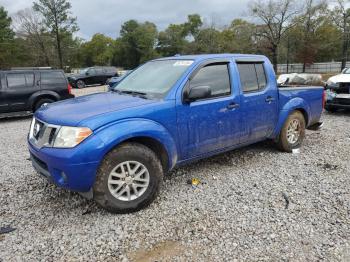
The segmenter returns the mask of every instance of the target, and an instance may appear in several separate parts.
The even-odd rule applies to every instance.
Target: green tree
[[[182,54],[191,53],[195,52],[192,49],[194,45],[189,43],[189,38],[193,38],[195,42],[200,33],[201,29],[203,23],[200,16],[197,14],[192,14],[188,15],[187,22],[180,24],[171,24],[163,31],[159,33],[158,40],[158,44],[157,49],[161,55],[166,56],[172,56],[176,54]]]
[[[221,52],[220,45],[220,31],[212,27],[208,28],[202,29],[199,32],[193,45],[195,48],[195,53],[219,53]]]
[[[44,23],[48,29],[53,35],[55,39],[59,63],[60,68],[63,68],[63,55],[62,40],[63,34],[67,32],[70,33],[75,32],[78,30],[76,22],[76,18],[71,16],[70,10],[72,5],[66,0],[36,0],[38,1],[33,3],[33,9],[38,12],[42,14]]]
[[[155,50],[157,39],[158,33],[155,24],[148,22],[143,23],[139,23],[135,20],[129,20],[123,24],[120,33],[120,37],[117,41],[116,45],[118,45],[118,51],[114,53],[113,63],[118,62],[117,66],[118,65],[123,66],[127,68],[133,68],[146,61],[147,60],[157,57],[158,55]]]
[[[242,19],[236,19],[231,22],[230,26],[222,31],[220,44],[224,52],[241,53],[256,53],[256,46],[254,42],[255,25],[246,21]]]
[[[303,72],[305,72],[306,66],[312,64],[316,59],[316,58],[320,43],[317,38],[315,34],[318,28],[322,25],[323,20],[323,15],[325,12],[326,7],[325,2],[321,1],[311,0],[306,0],[303,13],[297,17],[296,17],[295,21],[294,36],[298,41],[298,47],[296,57],[299,61],[303,63]]]
[[[11,28],[11,19],[8,15],[6,9],[5,11],[4,7],[0,6],[0,68],[4,68],[9,66],[10,65],[10,61],[11,53],[13,47],[14,35],[15,35],[12,29]]]
[[[113,44],[114,40],[113,39],[102,34],[97,33],[93,36],[91,40],[82,44],[81,50],[81,54],[83,58],[84,63],[86,66],[101,65],[110,65],[113,57]]]
[[[346,3],[350,1],[347,0],[337,0],[336,3],[335,7],[330,11],[330,15],[333,20],[333,21],[338,27],[342,33],[341,39],[342,43],[342,51],[341,56],[342,66],[341,64],[342,69],[345,68],[348,57],[348,53],[350,37],[350,8],[347,8]]]

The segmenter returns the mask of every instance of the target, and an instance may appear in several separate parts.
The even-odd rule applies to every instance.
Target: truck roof
[[[167,57],[156,59],[153,61],[166,60],[190,60],[199,61],[208,59],[223,58],[229,58],[227,57],[238,59],[236,58],[256,59],[263,60],[267,59],[266,56],[261,55],[243,54],[236,54],[225,53],[221,54],[210,54],[190,55],[176,55],[171,57]]]

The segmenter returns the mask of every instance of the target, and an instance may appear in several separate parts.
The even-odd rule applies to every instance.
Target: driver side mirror
[[[184,93],[184,100],[186,103],[190,103],[197,100],[207,98],[211,96],[211,90],[209,86],[195,86],[191,88],[189,87]]]
[[[86,72],[85,75],[88,76],[89,76],[89,72]]]

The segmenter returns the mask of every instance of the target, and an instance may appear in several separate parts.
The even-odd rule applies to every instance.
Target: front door
[[[191,88],[201,86],[206,86],[210,88],[211,92],[210,97],[189,103],[182,102],[178,103],[177,110],[178,132],[182,155],[181,159],[187,159],[228,147],[239,143],[240,129],[240,120],[239,95],[235,93],[230,80],[231,63],[227,61],[222,62],[208,63],[203,65],[192,75],[184,88]]]

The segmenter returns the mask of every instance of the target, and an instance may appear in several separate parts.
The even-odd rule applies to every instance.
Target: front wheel
[[[82,80],[78,80],[76,84],[76,86],[80,89],[87,87],[86,86],[85,82]]]
[[[107,154],[98,171],[95,184],[93,189],[94,193],[94,200],[101,206],[107,210],[114,213],[128,213],[137,211],[149,205],[157,196],[163,175],[163,170],[159,159],[153,151],[144,145],[136,143],[127,143],[118,147]]]
[[[280,150],[287,152],[292,152],[292,150],[300,147],[305,136],[305,125],[306,127],[305,119],[303,115],[300,111],[294,111],[293,113],[289,115],[282,128],[277,144]]]

